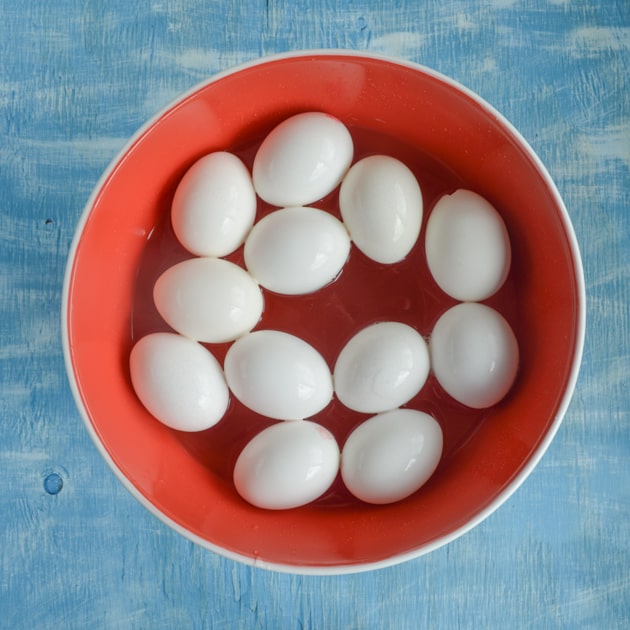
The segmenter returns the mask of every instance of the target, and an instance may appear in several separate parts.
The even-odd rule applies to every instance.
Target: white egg
[[[365,327],[349,340],[340,353],[334,368],[334,386],[336,395],[344,405],[356,411],[368,413],[376,413],[396,408],[411,400],[423,387],[429,372],[429,356],[426,342],[416,330],[405,324],[397,322],[381,322]]]
[[[233,478],[236,489],[245,500],[258,507],[269,509],[289,509],[307,504],[321,496],[330,486],[338,473],[340,456],[338,446],[332,434],[322,426],[306,420],[301,420],[275,424],[263,430],[248,443],[238,457],[234,470]]]
[[[350,249],[350,240],[342,223],[328,212],[308,207],[293,207],[275,211],[265,217],[254,226],[246,241],[244,251],[245,263],[249,271],[262,286],[274,292],[293,295],[309,293],[317,290],[334,280],[347,260]]]
[[[169,268],[159,277],[154,286],[153,296],[157,310],[169,326],[183,335],[202,342],[217,343],[233,340],[251,330],[260,319],[263,308],[263,297],[259,286],[245,270],[235,264],[223,259],[200,257],[183,261]]]
[[[253,165],[253,181],[256,192],[264,200],[273,205],[282,207],[307,205],[327,195],[338,185],[352,162],[353,144],[350,133],[341,121],[327,114],[318,112],[306,112],[288,118],[273,129],[263,141],[256,154]]]
[[[439,319],[435,325],[430,338],[430,349],[433,372],[443,389],[456,400],[471,408],[487,408],[499,402],[507,393],[514,383],[518,367],[519,351],[516,338],[508,322],[495,310],[485,305],[476,303],[461,303],[447,310]]]
[[[229,348],[224,361],[225,374],[230,390],[245,406],[262,415],[279,420],[297,420],[313,416],[324,408],[332,399],[332,378],[325,360],[311,345],[294,335],[274,330],[261,330],[249,334],[239,339]]]
[[[375,155],[363,159],[353,165],[342,182],[339,201],[342,218],[353,242],[368,257],[378,262],[388,264],[399,262],[407,256],[417,241],[420,231],[423,212],[423,200],[419,185],[414,175],[407,166],[398,160],[389,156]]]
[[[238,157],[228,152],[215,152],[201,158],[191,166],[178,185],[172,202],[171,215],[172,226],[176,236],[183,246],[191,252],[200,256],[226,256],[238,248],[243,242],[254,221],[257,201],[250,175],[246,167]]]
[[[426,413],[410,409],[396,409],[372,417],[361,424],[350,434],[343,447],[341,458],[341,476],[348,490],[356,497],[365,502],[376,504],[390,503],[404,499],[419,489],[433,474],[441,458],[443,445],[443,436],[439,423]]]
[[[130,354],[130,371],[133,388],[141,402],[154,417],[171,428],[188,432],[204,430],[214,425],[223,417],[229,402],[229,393],[220,364],[207,349],[195,341],[174,333],[154,333],[144,336],[134,345]]]
[[[509,271],[511,260],[511,249],[509,237],[501,216],[489,202],[479,195],[468,190],[460,189],[450,195],[443,196],[437,203],[428,219],[425,241],[427,262],[434,279],[443,291],[453,298],[463,301],[482,301],[494,294],[503,284]]]

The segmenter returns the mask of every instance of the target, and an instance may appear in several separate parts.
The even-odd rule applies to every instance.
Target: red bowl
[[[561,197],[538,157],[509,122],[479,97],[442,75],[413,63],[347,51],[317,51],[278,55],[242,65],[198,85],[150,120],[115,158],[98,183],[81,217],[69,256],[63,295],[63,343],[70,385],[90,435],[108,464],[133,495],[161,520],[191,540],[218,553],[246,563],[296,573],[347,573],[390,565],[426,553],[456,538],[487,517],[521,484],[540,459],[557,430],[574,389],[582,353],[585,324],[584,280],[577,242]],[[423,253],[424,225],[438,196],[462,186],[485,196],[502,214],[512,242],[512,268],[503,289],[486,302],[504,314],[515,331],[521,352],[518,376],[509,396],[489,410],[471,410],[450,399],[431,375],[423,391],[407,406],[431,412],[443,426],[445,448],[440,465],[428,483],[408,499],[385,506],[366,505],[350,497],[339,478],[326,495],[308,506],[285,511],[263,511],[244,502],[232,486],[231,469],[240,447],[270,422],[233,401],[225,418],[209,430],[195,434],[179,433],[160,424],[141,406],[130,385],[128,356],[135,339],[149,331],[169,329],[156,313],[150,297],[152,282],[164,267],[190,255],[175,243],[168,218],[173,193],[184,172],[198,157],[215,150],[233,150],[249,164],[258,142],[280,121],[301,111],[326,111],[346,123],[355,138],[355,159],[371,153],[387,153],[403,160],[416,174],[424,192],[425,214],[419,242],[404,262],[388,267],[372,263],[354,248],[340,279],[315,295],[297,298],[267,295],[260,328],[282,328],[311,342],[332,366],[342,344],[359,328],[376,319],[399,319],[411,324],[427,337],[440,314],[455,303],[432,282]],[[347,411],[335,400],[315,419],[333,430],[341,446],[352,428],[367,417]],[[334,213],[337,190],[320,202]],[[226,344],[211,348],[220,361],[225,354]],[[260,202],[259,217],[271,209]],[[242,261],[242,251],[231,257]]]

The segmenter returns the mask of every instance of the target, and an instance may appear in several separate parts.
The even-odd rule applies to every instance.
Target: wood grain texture
[[[0,628],[107,628],[320,629],[515,628],[630,628],[630,210],[630,6],[626,0],[506,0],[400,1],[366,0],[158,0],[135,3],[67,0],[19,2],[0,1],[0,412]],[[129,136],[146,120],[178,94],[214,72],[264,54],[322,46],[382,52],[426,64],[464,83],[502,111],[525,136],[550,170],[567,204],[583,253],[588,299],[588,327],[583,366],[573,402],[555,441],[532,476],[500,510],[467,535],[428,556],[380,571],[344,577],[299,577],[248,568],[198,548],[162,525],[132,498],[103,463],[85,431],[67,385],[60,342],[60,297],[65,261],[76,222],[100,174]]]

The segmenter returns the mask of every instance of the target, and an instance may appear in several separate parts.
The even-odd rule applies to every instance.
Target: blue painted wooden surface
[[[625,0],[451,0],[303,0],[159,0],[130,3],[119,0],[35,0],[25,3],[0,1],[0,628],[27,628],[406,629],[427,628],[630,628],[630,108],[630,4]],[[264,54],[315,47],[338,47],[386,53],[426,64],[457,79],[486,98],[516,125],[545,162],[565,199],[583,252],[588,300],[588,328],[583,367],[572,404],[555,441],[532,476],[500,510],[467,535],[428,556],[389,569],[344,577],[298,577],[245,567],[196,547],[173,532],[137,504],[103,463],[85,431],[67,385],[60,342],[60,297],[65,260],[76,222],[99,175],[129,136],[149,117],[179,93],[214,72]]]

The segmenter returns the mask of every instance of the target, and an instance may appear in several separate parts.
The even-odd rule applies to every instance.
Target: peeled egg
[[[399,262],[407,256],[418,239],[423,215],[423,200],[419,185],[414,175],[406,165],[394,158],[382,155],[376,155],[362,159],[352,166],[342,182],[339,200],[342,218],[353,242],[368,257],[378,262],[388,264]]]
[[[202,431],[216,424],[223,417],[229,402],[229,394],[221,366],[212,354],[199,343],[177,334],[164,332],[149,334],[137,341],[130,354],[130,371],[133,388],[141,402],[152,415],[167,426],[182,431]]]
[[[494,294],[503,284],[508,274],[511,261],[511,249],[509,237],[502,218],[492,205],[481,196],[468,190],[460,189],[450,195],[443,196],[436,204],[427,222],[425,245],[428,266],[435,280],[442,290],[450,296],[460,301],[482,301]]]
[[[201,158],[191,166],[178,185],[172,202],[171,215],[172,226],[176,236],[183,246],[191,252],[199,256],[226,256],[238,248],[243,242],[254,221],[257,201],[249,171],[238,157],[228,152],[215,152]]]
[[[324,408],[332,399],[332,378],[326,362],[316,349],[300,338],[284,332],[272,330],[259,330],[242,337],[233,343],[225,357],[224,368],[228,386],[237,399],[250,409],[262,415],[279,420],[297,420],[313,416]]]
[[[416,491],[432,476],[442,456],[443,436],[439,423],[426,413],[410,409],[396,409],[372,417],[361,424],[349,435],[343,447],[341,458],[341,475],[345,485],[354,496],[367,503],[384,504],[402,500]]]
[[[397,322],[381,322],[364,327],[344,346],[339,355],[334,368],[334,385],[336,395],[344,405],[356,411],[368,413],[376,413],[396,408],[411,400],[423,387],[429,372],[429,356],[426,342],[416,330],[405,324]]]
[[[450,308],[439,318],[431,334],[430,347],[433,372],[443,389],[456,400],[469,407],[478,409],[490,407],[499,402],[507,393],[514,383],[518,367],[519,351],[516,338],[508,322],[495,310],[485,305],[476,303],[463,303]]]
[[[310,421],[301,420],[271,425],[255,436],[245,447],[238,457],[234,470],[233,478],[236,489],[245,500],[258,507],[269,509],[287,509],[304,505],[320,497],[330,486],[336,477],[339,466],[339,448],[332,434],[322,426]]]
[[[265,201],[273,205],[283,207],[307,205],[327,195],[338,185],[352,162],[353,144],[350,133],[341,121],[330,115],[318,112],[306,112],[288,118],[273,129],[263,141],[256,154],[253,165],[253,181],[256,192]]]
[[[194,340],[211,343],[219,343],[233,340],[252,329],[260,319],[263,308],[263,297],[259,286],[246,271],[237,265],[226,260],[215,258],[201,257],[182,261],[169,268],[159,277],[154,286],[153,295],[156,308],[165,321],[176,331]]]
[[[244,252],[245,263],[249,271],[263,287],[275,292],[292,295],[309,293],[317,290],[329,283],[339,274],[349,254],[350,244],[348,235],[342,223],[328,212],[308,207],[293,207],[275,211],[260,220],[254,227],[246,240]]]

